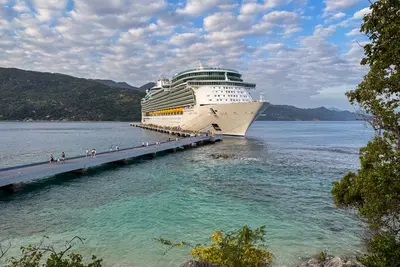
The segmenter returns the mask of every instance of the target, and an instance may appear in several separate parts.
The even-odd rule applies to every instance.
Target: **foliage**
[[[373,117],[369,121],[378,134],[360,152],[360,159],[361,165],[357,173],[349,173],[339,182],[335,182],[332,191],[336,205],[340,207],[355,207],[368,221],[372,236],[367,242],[368,255],[362,260],[367,266],[398,266],[400,250],[400,117],[400,75],[399,71],[400,63],[400,0],[380,0],[371,4],[372,12],[364,17],[361,31],[367,35],[371,42],[364,46],[365,58],[361,61],[361,65],[369,65],[370,70],[356,89],[346,93],[352,104],[357,104]]]
[[[60,74],[52,73],[45,73],[6,68],[0,68],[0,120],[22,120],[26,119],[41,120],[106,121],[124,121],[139,120],[141,116],[140,105],[140,100],[144,95],[144,93],[129,89],[114,88],[92,80],[82,79]]]
[[[186,242],[172,243],[171,241],[161,238],[154,239],[157,241],[168,246],[166,252],[173,248],[184,245],[188,245],[192,247],[190,254],[197,260],[201,262],[206,262],[220,265],[222,267],[264,267],[269,266],[272,262],[272,254],[266,248],[264,244],[265,226],[253,230],[247,226],[245,226],[238,230],[226,233],[222,231],[214,231],[213,235],[210,236],[211,244],[209,245],[199,245],[193,246]]]
[[[72,243],[74,240],[78,240],[82,242],[82,239],[78,237],[75,237],[67,243],[64,250],[58,252],[51,246],[44,245],[44,238],[37,246],[29,245],[26,247],[21,247],[22,257],[18,259],[13,257],[9,262],[7,266],[10,267],[101,267],[102,260],[92,256],[91,263],[87,264],[83,263],[83,259],[82,255],[74,253],[69,254],[65,257],[66,253],[73,247]]]
[[[327,255],[324,251],[320,251],[316,257],[314,258],[317,258],[320,262],[324,262],[326,260],[327,256]]]
[[[358,259],[367,266],[382,267],[395,266],[399,266],[400,260],[400,248],[399,243],[396,239],[395,235],[391,234],[387,232],[384,232],[379,234],[375,234],[371,239],[367,241],[367,247],[368,251],[373,252],[363,258]]]

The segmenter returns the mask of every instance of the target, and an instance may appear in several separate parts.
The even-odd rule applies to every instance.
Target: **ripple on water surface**
[[[3,196],[0,200],[0,239],[9,238],[15,248],[28,243],[37,241],[45,234],[55,241],[66,240],[76,235],[86,238],[85,244],[75,247],[86,255],[95,254],[105,259],[106,266],[177,266],[187,258],[188,249],[177,249],[162,257],[163,249],[151,239],[158,236],[195,243],[205,242],[213,229],[234,229],[246,224],[255,227],[266,225],[268,247],[275,255],[276,266],[295,266],[301,258],[309,256],[323,249],[335,254],[350,254],[359,248],[362,225],[355,215],[334,208],[330,194],[331,182],[358,166],[358,150],[372,135],[361,123],[285,122],[257,122],[251,128],[247,138],[227,138],[221,143],[167,155],[151,160],[142,160],[126,166],[101,168],[81,177],[62,175],[31,184],[12,196]],[[145,140],[160,140],[167,136],[127,126],[123,123],[1,123],[0,128],[0,142],[8,145],[6,150],[3,145],[0,155],[2,167],[32,161],[45,160],[49,152],[65,150],[70,156],[81,154],[87,146],[107,151],[112,144],[122,147],[136,145]],[[210,153],[225,153],[234,154],[236,158],[215,160],[210,157]],[[26,154],[30,157],[19,157]]]

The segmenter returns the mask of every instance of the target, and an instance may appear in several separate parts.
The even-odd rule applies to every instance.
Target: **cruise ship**
[[[256,118],[264,112],[267,106],[263,100],[253,100],[249,92],[257,86],[255,84],[244,82],[240,73],[232,69],[203,67],[201,64],[198,68],[188,70],[175,74],[171,80],[164,78],[159,79],[154,87],[146,91],[146,96],[141,100],[142,112],[142,124],[149,124],[161,127],[175,128],[186,130],[203,132],[212,130],[221,131],[225,135],[244,136],[250,126]]]

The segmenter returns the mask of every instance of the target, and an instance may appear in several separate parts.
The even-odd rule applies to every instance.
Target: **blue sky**
[[[275,104],[288,104],[303,107],[326,106],[352,110],[343,92],[355,87],[369,69],[359,65],[364,52],[361,46],[369,40],[358,32],[363,16],[369,12],[367,0],[263,0],[259,1],[245,0],[241,1],[227,0],[190,0],[184,1],[168,0],[111,0],[107,1],[89,0],[0,0],[0,66],[69,74],[77,77],[110,79],[124,81],[137,86],[156,79],[161,75],[170,77],[176,72],[197,66],[199,61],[208,66],[233,68],[242,72],[245,80],[257,84],[257,90],[253,95],[263,94],[265,99]]]

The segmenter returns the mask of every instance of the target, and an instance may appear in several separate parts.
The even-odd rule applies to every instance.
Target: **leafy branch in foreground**
[[[0,240],[0,259],[4,257],[4,256],[8,251],[11,247],[11,243],[9,240],[8,243],[6,246],[2,246],[4,245],[2,244],[6,242],[6,240]]]
[[[229,232],[220,231],[216,231],[210,236],[211,244],[209,245],[200,245],[200,244],[193,246],[188,243],[183,241],[175,243],[160,237],[158,238],[154,238],[154,240],[168,247],[164,253],[164,254],[175,247],[188,246],[192,248],[190,254],[197,260],[201,262],[206,262],[216,264],[222,267],[267,267],[271,265],[273,256],[271,252],[268,251],[264,243],[265,241],[265,226],[262,226],[253,230],[247,226],[244,226],[237,230]]]
[[[7,266],[10,267],[101,267],[102,259],[97,259],[96,256],[92,256],[91,262],[88,264],[83,264],[83,256],[79,254],[75,253],[71,253],[65,256],[69,250],[70,251],[73,246],[73,242],[76,241],[83,243],[83,239],[77,236],[66,242],[64,250],[58,251],[51,245],[45,245],[45,241],[48,237],[43,238],[38,245],[29,245],[26,247],[21,247],[22,256],[18,259],[14,257],[10,259]]]
[[[353,105],[357,104],[371,117],[368,121],[377,133],[373,140],[360,150],[360,161],[361,165],[357,172],[350,172],[338,182],[335,182],[332,192],[336,206],[344,208],[356,208],[363,217],[367,219],[372,235],[366,242],[367,256],[360,260],[367,266],[386,267],[398,267],[400,260],[400,0],[381,0],[371,3],[371,13],[364,16],[360,31],[366,34],[370,40],[364,47],[365,58],[361,61],[361,65],[368,65],[370,70],[356,89],[348,92],[347,96]]]

